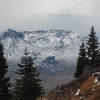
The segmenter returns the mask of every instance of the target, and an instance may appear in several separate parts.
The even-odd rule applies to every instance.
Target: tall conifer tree
[[[87,61],[86,54],[86,49],[84,43],[82,42],[81,46],[80,44],[80,49],[79,56],[77,60],[76,70],[75,74],[75,78],[76,78],[82,75],[83,72],[86,65],[86,59]]]
[[[99,54],[100,56],[99,45],[98,39],[97,39],[95,30],[93,26],[92,26],[89,36],[87,43],[87,55],[88,61],[87,59],[87,64],[90,68],[94,68],[100,66],[100,58]]]
[[[9,82],[10,78],[8,77],[7,76],[8,67],[7,62],[4,56],[4,49],[2,44],[1,43],[0,41],[0,100],[10,100],[11,96],[10,83]]]
[[[14,94],[15,92],[14,96],[14,100],[34,100],[43,93],[43,89],[41,85],[41,81],[39,77],[40,73],[38,73],[37,68],[33,62],[32,58],[30,58],[32,57],[28,55],[27,51],[25,51],[25,55],[22,57],[21,62],[22,63],[18,64],[19,68],[16,72],[19,77],[20,78],[16,79],[15,85],[15,89]]]

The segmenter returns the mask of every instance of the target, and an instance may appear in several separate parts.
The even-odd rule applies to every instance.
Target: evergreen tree
[[[86,63],[87,58],[86,57],[86,49],[84,43],[82,42],[81,46],[80,44],[80,49],[79,56],[77,60],[77,64],[76,69],[75,78],[81,76],[84,70]]]
[[[10,100],[11,96],[10,83],[9,82],[10,78],[6,76],[8,69],[7,61],[6,60],[4,56],[4,49],[2,44],[1,43],[0,41],[0,100]]]
[[[28,55],[27,51],[25,51],[25,55],[23,56],[21,60],[21,64],[18,64],[19,68],[16,72],[19,77],[19,78],[16,79],[15,86],[14,96],[14,100],[34,100],[43,93],[43,89],[41,85],[41,81],[39,77],[40,73],[38,73],[37,68],[33,62],[32,58],[30,58],[32,57]]]
[[[87,43],[87,56],[88,60],[87,61],[87,65],[91,67],[89,68],[94,68],[99,66],[100,64],[99,65],[100,61],[100,57],[99,54],[100,56],[99,45],[98,39],[97,39],[95,30],[93,26],[92,26],[89,36]]]

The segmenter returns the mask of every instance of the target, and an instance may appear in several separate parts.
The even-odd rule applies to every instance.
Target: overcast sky
[[[82,33],[82,34],[87,33],[91,25],[94,25],[96,28],[97,32],[100,32],[99,25],[100,27],[100,0],[0,0],[0,31],[3,31],[7,29],[7,28],[11,28],[23,31],[24,30],[29,30],[48,29],[66,29]]]

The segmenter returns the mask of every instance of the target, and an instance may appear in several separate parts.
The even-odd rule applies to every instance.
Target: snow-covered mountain
[[[45,80],[45,84],[46,84],[52,79],[55,84],[59,83],[59,81],[63,81],[65,80],[64,77],[67,79],[66,80],[72,79],[72,73],[74,72],[75,64],[78,52],[79,46],[81,42],[81,41],[85,40],[85,37],[77,33],[71,32],[73,31],[63,30],[48,30],[30,31],[18,32],[14,30],[10,29],[6,30],[8,31],[2,33],[1,38],[2,42],[4,45],[5,51],[5,55],[8,60],[8,63],[9,61],[12,66],[13,64],[11,63],[16,63],[18,62],[20,57],[23,55],[25,48],[27,48],[37,65],[40,65],[39,69],[40,69],[42,74],[41,77]],[[15,68],[15,67],[11,67],[10,70],[16,69]],[[54,83],[50,82],[51,85],[54,84]],[[50,77],[53,76],[53,78]],[[66,76],[67,74],[67,77],[65,77]],[[45,75],[45,79],[44,77]]]

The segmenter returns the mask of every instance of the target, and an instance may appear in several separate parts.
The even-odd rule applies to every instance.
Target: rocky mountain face
[[[63,82],[65,82],[73,79],[73,74],[75,70],[76,59],[78,54],[78,50],[79,48],[80,42],[85,40],[85,37],[77,33],[72,32],[67,30],[47,30],[31,31],[18,32],[14,30],[10,29],[8,29],[8,30],[2,33],[0,37],[2,42],[4,46],[5,51],[5,55],[8,60],[9,65],[10,65],[9,69],[10,71],[9,73],[12,77],[14,74],[14,69],[15,71],[17,67],[17,63],[19,63],[20,58],[23,54],[26,47],[27,48],[33,58],[34,61],[37,65],[39,69],[40,72],[41,70],[41,77],[43,81],[43,83],[46,88],[46,89],[55,87],[57,85]]]
[[[100,100],[100,67],[98,68],[93,70],[88,73],[90,74],[86,74],[77,79],[70,82],[66,84],[63,84],[59,86],[51,91],[50,91],[43,96],[42,96],[36,99],[39,100]]]

